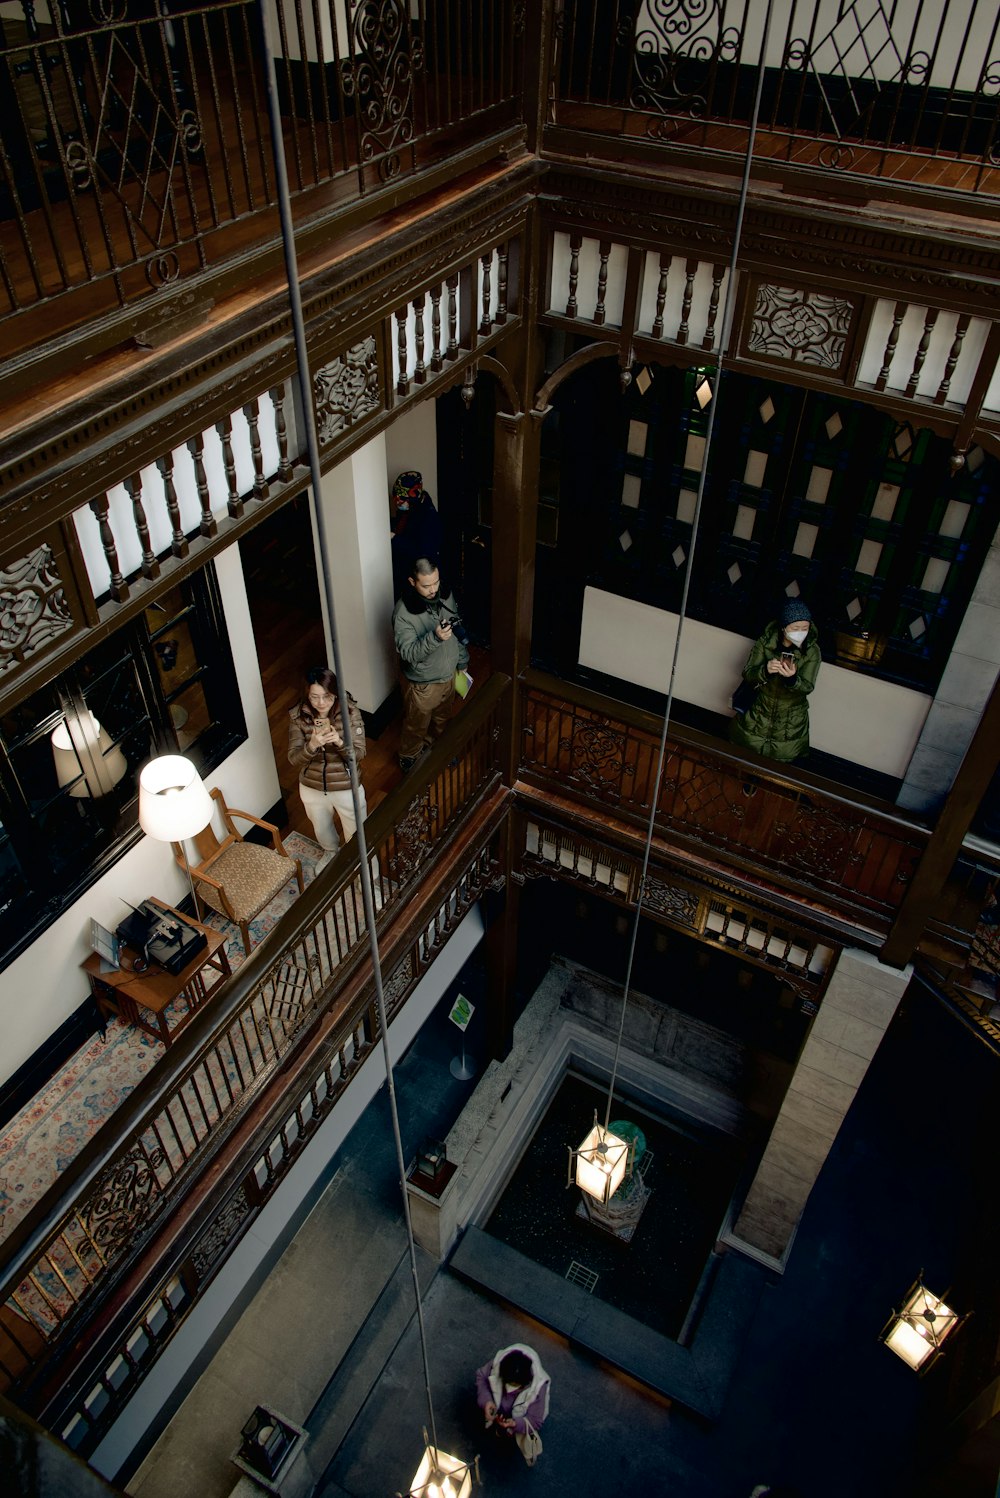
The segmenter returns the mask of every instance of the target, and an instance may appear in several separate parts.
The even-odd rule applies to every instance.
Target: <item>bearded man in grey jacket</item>
[[[429,558],[418,558],[396,604],[392,616],[394,638],[403,673],[404,718],[399,751],[400,767],[407,773],[421,753],[444,732],[456,693],[455,674],[468,666],[467,636],[462,626],[454,595],[443,589],[437,564]]]

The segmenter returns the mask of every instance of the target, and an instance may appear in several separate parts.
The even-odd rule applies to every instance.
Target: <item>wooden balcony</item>
[[[0,157],[0,321],[7,360],[22,358],[74,327],[115,320],[122,309],[135,309],[118,334],[156,345],[174,294],[182,292],[189,320],[240,285],[280,266],[278,199],[258,8],[255,3],[163,5],[152,0],[138,15],[90,22],[57,7],[42,22],[33,4],[0,19],[0,92],[6,121]],[[469,14],[433,0],[406,7],[407,25],[397,7],[352,6],[352,19],[317,36],[312,11],[280,5],[272,42],[291,200],[297,226],[326,222],[364,201],[369,218],[412,177],[428,186],[495,152],[521,118],[521,43],[510,0],[486,0]]]
[[[506,823],[514,812],[513,860],[525,873],[580,881],[604,897],[633,907],[640,887],[641,847],[652,811],[659,881],[646,884],[650,912],[699,938],[780,973],[810,1013],[820,1001],[831,954],[842,940],[878,948],[926,843],[927,833],[884,808],[845,796],[814,778],[737,760],[719,742],[688,731],[671,734],[663,778],[656,778],[660,726],[647,714],[533,672],[518,688],[524,748],[515,786],[500,783],[500,743],[514,703],[510,680],[496,673],[485,682],[428,760],[380,805],[367,824],[388,1016],[396,1014],[472,904],[495,886]],[[0,1378],[15,1401],[86,1456],[95,1447],[338,1100],[380,1037],[357,866],[348,849],[308,888],[269,937],[199,1011],[178,1041],[4,1245],[0,1260]],[[963,916],[956,904],[950,923],[954,942]]]
[[[974,0],[936,0],[914,7],[849,2],[832,8],[813,0],[775,11],[769,38],[762,36],[763,8],[748,0],[721,0],[717,6],[682,4],[668,9],[624,0],[591,0],[568,8],[557,44],[555,100],[546,134],[546,149],[616,160],[637,151],[647,166],[671,157],[680,171],[698,162],[705,171],[737,171],[747,150],[757,74],[763,65],[760,111],[753,149],[756,177],[825,201],[831,197],[891,199],[914,202],[947,192],[954,210],[991,217],[1000,185],[1000,161],[997,156],[998,100],[995,84],[996,12]]]

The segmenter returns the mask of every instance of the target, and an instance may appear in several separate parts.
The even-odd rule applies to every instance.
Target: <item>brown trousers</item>
[[[455,695],[454,680],[423,682],[414,682],[404,677],[402,683],[404,713],[399,752],[401,759],[414,758],[444,732],[451,715],[451,708]]]

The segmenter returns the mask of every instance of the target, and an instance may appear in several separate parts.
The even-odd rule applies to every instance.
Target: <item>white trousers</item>
[[[343,828],[345,842],[355,836],[357,827],[351,789],[323,791],[312,788],[300,781],[299,788],[303,804],[313,826],[316,839],[325,850],[335,852],[340,848],[340,839],[334,818],[334,810],[338,814]],[[363,786],[359,786],[360,800],[363,818],[367,818],[367,804]]]

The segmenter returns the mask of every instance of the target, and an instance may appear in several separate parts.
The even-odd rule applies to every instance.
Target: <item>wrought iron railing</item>
[[[767,51],[757,152],[793,164],[919,181],[922,161],[953,164],[944,177],[940,166],[929,181],[970,193],[1000,193],[1000,17],[995,6],[976,0],[926,0],[905,7],[888,0],[797,0],[776,9]],[[738,154],[745,150],[757,68],[761,58],[764,6],[752,0],[681,0],[666,6],[651,0],[588,0],[564,8],[557,65],[555,123]]]
[[[829,908],[885,924],[899,907],[928,838],[925,830],[904,819],[841,795],[804,774],[794,779],[728,754],[717,741],[690,730],[672,729],[656,804],[656,833],[697,852],[713,851],[724,856],[728,864],[747,867],[800,894],[822,895]],[[568,795],[613,808],[617,816],[644,826],[653,803],[661,727],[651,715],[533,672],[523,687],[521,774]]]
[[[8,322],[7,352],[21,345],[16,316],[83,287],[78,320],[112,312],[277,234],[276,197],[257,0],[203,4],[153,0],[138,14],[122,0],[86,8],[19,0],[0,16],[0,93],[4,118],[0,158],[0,317]],[[520,118],[522,11],[509,0],[450,5],[431,0],[357,0],[313,8],[281,1],[270,8],[290,186],[294,200],[323,187],[325,206],[373,191],[487,137]]]
[[[322,1028],[322,1064],[293,1110],[299,1124],[284,1120],[262,1157],[256,1194],[264,1196],[273,1184],[278,1157],[291,1155],[291,1132],[308,1133],[308,1119],[329,1110],[378,1036],[375,1007],[367,990],[340,1014],[341,995],[364,965],[368,947],[357,867],[349,847],[306,892],[218,993],[32,1212],[14,1230],[0,1252],[0,1382],[41,1413],[42,1374],[69,1345],[79,1347],[83,1327],[122,1283],[176,1207],[203,1183],[227,1140],[276,1075],[308,1051],[310,1039]],[[439,850],[467,825],[474,807],[497,778],[498,712],[510,682],[495,674],[477,692],[450,731],[447,743],[368,819],[367,826],[380,928],[391,926],[426,879]],[[416,950],[387,985],[389,1013],[394,1012],[478,890],[459,879],[429,916]],[[96,1409],[79,1405],[72,1416],[86,1427],[76,1434],[59,1424],[82,1450],[124,1387],[131,1388],[143,1369],[130,1366],[127,1341],[116,1352]],[[175,1320],[191,1289],[173,1275],[162,1288],[161,1332]]]

